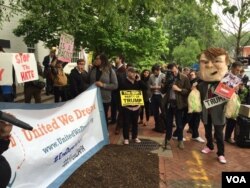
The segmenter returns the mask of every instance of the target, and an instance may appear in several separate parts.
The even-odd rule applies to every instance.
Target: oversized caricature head
[[[200,66],[200,78],[205,81],[211,82],[216,81],[220,81],[225,75],[228,71],[229,57],[227,53],[224,49],[220,48],[209,48],[207,49],[201,53],[199,60]]]

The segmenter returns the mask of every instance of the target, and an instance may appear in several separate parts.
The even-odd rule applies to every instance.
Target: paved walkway
[[[202,154],[201,149],[206,145],[203,143],[199,143],[195,141],[191,140],[191,134],[187,133],[186,130],[189,126],[186,126],[184,133],[186,139],[188,140],[184,142],[185,146],[185,150],[181,150],[177,148],[177,141],[173,140],[171,142],[171,146],[172,150],[168,150],[165,155],[159,155],[159,164],[160,188],[195,188],[206,187],[217,188],[221,187],[221,175],[223,171],[229,172],[232,171],[239,171],[241,172],[246,171],[250,172],[250,148],[241,148],[235,145],[225,143],[225,156],[227,160],[227,164],[220,164],[217,159],[216,150],[215,146],[215,152],[207,154]],[[139,137],[145,137],[154,139],[157,138],[163,142],[164,134],[158,133],[152,131],[153,126],[153,117],[150,117],[150,124],[147,128],[139,124]],[[115,125],[109,125],[110,143],[114,144],[121,143],[122,138],[122,134],[118,135],[115,135],[114,132]],[[201,124],[199,129],[201,138],[205,138],[204,133],[204,128],[202,124]]]

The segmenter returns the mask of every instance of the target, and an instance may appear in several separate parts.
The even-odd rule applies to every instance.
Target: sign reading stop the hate
[[[12,63],[14,67],[16,74],[16,78],[18,83],[22,83],[30,81],[37,80],[38,78],[37,64],[33,53],[12,53]]]
[[[60,60],[64,62],[71,62],[72,54],[73,56],[74,42],[74,37],[70,35],[64,33],[62,34],[61,34],[59,47],[58,52],[58,60]]]

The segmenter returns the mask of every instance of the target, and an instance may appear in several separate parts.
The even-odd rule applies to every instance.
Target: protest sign
[[[12,71],[13,66],[12,65],[12,53],[0,53],[0,85],[11,85],[13,84]]]
[[[38,74],[37,65],[34,54],[32,53],[12,53],[12,63],[14,67],[16,76],[16,79],[18,83],[22,83],[30,81],[37,80],[38,78]]]
[[[227,99],[230,99],[235,91],[235,87],[236,87],[241,83],[241,79],[235,75],[231,74],[233,73],[228,73],[228,75],[227,73],[223,79],[222,79],[218,85],[215,90],[215,94],[216,94]]]
[[[13,127],[10,147],[7,151],[3,153],[10,165],[12,170],[12,174],[9,187],[31,188],[38,187],[58,187],[79,167],[105,145],[108,144],[108,134],[100,93],[100,89],[93,86],[92,87],[72,100],[65,103],[47,104],[38,104],[34,105],[28,104],[18,104],[0,103],[0,108],[4,111],[13,114],[19,119],[33,126],[33,130],[31,131]]]
[[[65,62],[71,62],[71,59],[73,55],[74,45],[74,37],[70,35],[64,33],[62,34],[61,34],[59,46],[58,53],[57,58],[58,56],[58,60]]]
[[[219,96],[215,96],[217,97],[210,98],[203,101],[204,105],[206,109],[211,108],[213,107],[224,103],[228,101],[224,98]]]
[[[120,93],[121,98],[121,102],[122,106],[128,106],[132,105],[130,106],[140,105],[144,105],[143,97],[142,92],[143,91],[137,90],[121,90]]]

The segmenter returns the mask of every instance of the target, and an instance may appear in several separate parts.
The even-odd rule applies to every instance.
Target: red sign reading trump
[[[30,81],[37,80],[38,78],[37,64],[35,58],[34,54],[30,53],[13,53],[12,58],[12,63],[14,67],[16,75],[17,81],[18,83],[22,83]]]

